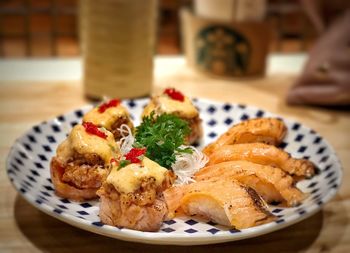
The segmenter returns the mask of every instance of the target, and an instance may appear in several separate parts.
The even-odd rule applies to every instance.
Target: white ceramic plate
[[[79,203],[60,198],[55,195],[49,172],[49,163],[52,156],[54,156],[57,145],[66,137],[73,125],[81,121],[82,115],[92,107],[90,105],[75,111],[59,116],[54,119],[35,126],[27,132],[14,143],[7,160],[7,172],[9,178],[18,192],[35,207],[52,216],[77,227],[96,233],[124,240],[146,243],[160,244],[192,245],[218,243],[253,237],[268,233],[296,223],[310,216],[316,212],[335,195],[341,183],[342,171],[339,161],[332,147],[319,134],[300,123],[289,120],[283,119],[288,127],[288,133],[281,146],[294,157],[309,159],[317,165],[319,173],[311,179],[300,181],[297,186],[303,191],[311,195],[298,207],[290,208],[270,207],[271,211],[278,217],[277,221],[240,231],[228,228],[192,217],[179,217],[173,220],[164,222],[159,232],[143,232],[126,229],[121,229],[100,223],[98,215],[98,201]],[[200,148],[211,142],[231,125],[250,118],[277,116],[256,108],[238,104],[222,103],[199,99],[192,99],[200,111],[205,133],[203,141],[199,144]],[[138,125],[141,112],[149,99],[141,99],[137,100],[126,100],[122,103],[128,107],[136,125]]]

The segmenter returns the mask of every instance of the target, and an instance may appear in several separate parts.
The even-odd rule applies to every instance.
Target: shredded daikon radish
[[[174,164],[172,165],[172,169],[177,176],[177,178],[175,182],[175,185],[181,185],[190,183],[195,181],[192,177],[195,173],[205,166],[209,159],[206,155],[192,146],[182,146],[179,148],[191,148],[193,152],[191,154],[187,153],[180,153],[176,155],[176,160]]]
[[[119,142],[120,144],[120,148],[122,156],[123,156],[129,152],[133,147],[133,145],[135,141],[135,139],[129,126],[125,124],[122,124],[118,129],[122,137]]]
[[[176,154],[176,160],[174,164],[173,164],[171,168],[177,177],[176,182],[175,180],[175,185],[181,185],[190,183],[196,181],[192,177],[195,173],[205,166],[209,159],[206,155],[192,146],[185,146],[183,145],[179,147],[182,149],[188,148],[192,149],[192,153],[180,153]],[[135,139],[129,126],[123,123],[118,130],[119,130],[122,136],[119,142],[120,144],[120,148],[122,156],[128,153],[133,147]]]

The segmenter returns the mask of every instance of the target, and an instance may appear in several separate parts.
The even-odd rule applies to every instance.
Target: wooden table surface
[[[212,79],[193,72],[182,64],[178,64],[167,71],[157,68],[154,92],[159,91],[167,86],[174,86],[191,96],[208,98],[220,101],[227,101],[254,105],[289,118],[293,118],[314,129],[326,138],[334,147],[343,165],[344,171],[343,183],[339,192],[335,198],[324,206],[323,210],[311,217],[295,225],[273,233],[255,238],[236,242],[213,245],[187,247],[146,245],[116,240],[84,231],[61,222],[39,211],[26,202],[14,189],[7,178],[5,170],[5,160],[10,147],[15,139],[34,124],[71,110],[85,104],[81,82],[75,81],[0,81],[0,182],[0,252],[72,252],[76,253],[101,252],[212,252],[235,252],[239,251],[250,252],[350,252],[350,183],[350,175],[348,171],[350,167],[350,119],[348,111],[340,111],[308,107],[289,107],[284,102],[285,94],[295,78],[290,75],[274,74],[262,79],[250,80],[222,80]]]

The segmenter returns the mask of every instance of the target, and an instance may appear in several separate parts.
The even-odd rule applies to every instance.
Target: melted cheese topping
[[[120,154],[120,150],[119,147],[115,141],[112,133],[108,131],[104,131],[108,138],[105,139],[95,135],[87,133],[82,125],[76,125],[72,130],[70,134],[66,140],[60,144],[57,150],[57,156],[61,161],[66,162],[71,156],[74,150],[75,151],[81,154],[94,153],[98,155],[103,159],[106,164],[110,162],[110,159]]]
[[[155,111],[155,114],[158,115],[165,113],[172,114],[174,114],[180,117],[187,118],[193,118],[199,115],[197,110],[189,98],[185,97],[185,99],[183,102],[170,98],[166,95],[162,95],[154,97],[153,98],[150,102],[145,108],[142,114],[142,117],[150,115],[152,111]]]
[[[58,147],[56,151],[57,155],[57,159],[61,161],[61,163],[66,163],[66,162],[71,156],[72,152],[68,138],[62,142]]]
[[[141,164],[137,163],[130,164],[118,170],[115,166],[111,171],[107,179],[107,183],[112,184],[117,191],[124,193],[130,193],[136,191],[140,186],[143,178],[151,178],[151,177],[155,178],[157,186],[161,185],[164,180],[165,176],[167,172],[167,169],[161,166],[157,163],[153,161],[146,157],[144,157]]]
[[[108,108],[102,113],[99,112],[97,107],[93,109],[84,115],[83,120],[85,122],[91,122],[96,125],[101,127],[105,127],[106,129],[110,129],[117,119],[124,117],[129,118],[129,114],[125,107],[121,105],[116,106]]]

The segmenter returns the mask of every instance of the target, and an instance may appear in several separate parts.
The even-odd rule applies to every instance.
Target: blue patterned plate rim
[[[20,137],[16,140],[9,153],[6,161],[7,173],[12,184],[19,194],[31,204],[35,207],[49,215],[74,226],[99,234],[124,240],[144,243],[157,244],[193,245],[217,243],[237,240],[249,238],[272,232],[294,224],[311,216],[321,209],[323,205],[332,199],[336,194],[341,184],[342,174],[341,164],[335,153],[333,147],[323,138],[310,128],[293,120],[287,119],[268,112],[253,106],[248,105],[214,101],[207,99],[202,99],[196,98],[192,100],[201,110],[201,116],[209,113],[201,108],[207,105],[207,109],[210,113],[210,107],[215,108],[214,112],[220,108],[230,108],[227,112],[234,108],[239,108],[246,116],[245,112],[261,112],[265,116],[282,118],[288,126],[290,132],[290,126],[298,126],[298,129],[302,129],[316,137],[321,139],[322,146],[328,150],[328,161],[332,161],[331,165],[332,173],[338,176],[333,181],[334,187],[330,188],[322,197],[317,198],[318,202],[307,205],[307,211],[299,207],[288,209],[293,213],[288,215],[287,221],[280,219],[274,222],[246,229],[239,231],[232,229],[221,230],[214,227],[205,231],[170,233],[172,232],[144,232],[104,225],[98,222],[80,218],[64,211],[56,208],[50,203],[41,202],[34,196],[25,191],[18,181],[13,165],[17,155],[23,150],[23,146],[20,142],[28,137],[33,135],[33,129],[46,125],[50,125],[61,124],[59,117],[70,117],[80,111],[84,112],[92,108],[91,104],[62,115],[34,126]],[[122,103],[132,111],[135,103],[144,105],[150,99],[145,98],[141,99],[129,100],[124,100]],[[275,208],[277,214],[277,210],[286,210],[283,208]],[[72,202],[70,204],[77,205],[81,204]],[[168,225],[163,231],[170,227]],[[44,143],[37,143],[38,146]],[[54,195],[53,198],[60,198]],[[46,170],[50,168],[42,168]]]

